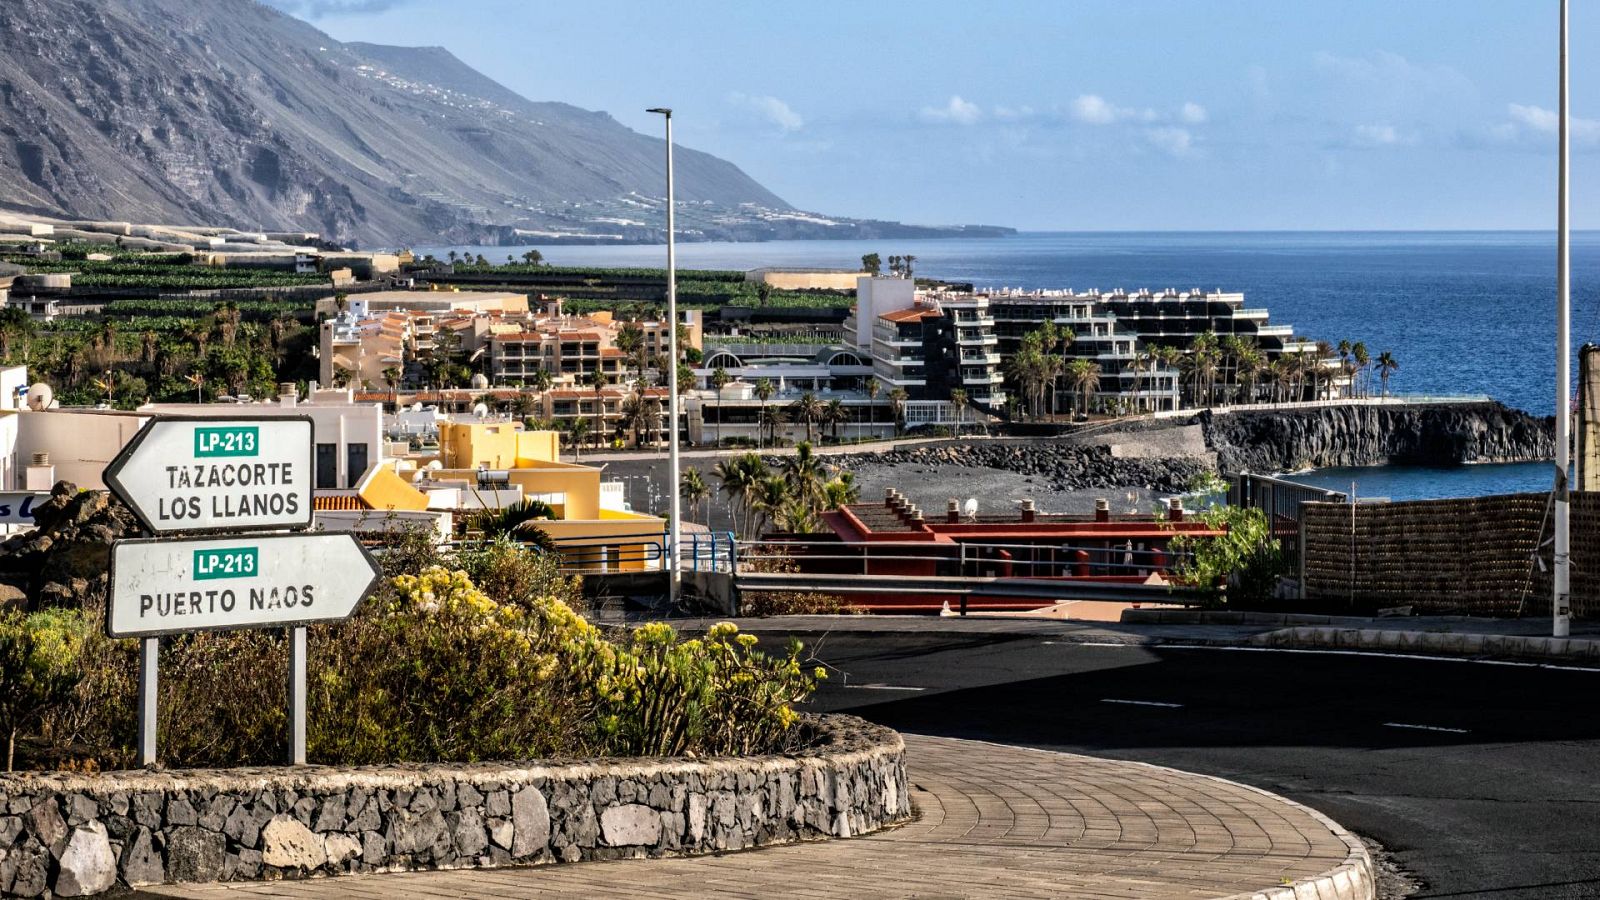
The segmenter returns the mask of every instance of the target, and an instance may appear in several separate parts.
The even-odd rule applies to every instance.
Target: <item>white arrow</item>
[[[136,637],[206,630],[276,627],[347,618],[376,585],[380,573],[372,558],[350,533],[316,533],[283,535],[246,535],[190,540],[174,539],[118,541],[113,547],[110,572],[111,596],[107,616],[107,633],[113,637]]]
[[[152,534],[308,528],[313,518],[312,422],[305,416],[240,416],[227,418],[179,417],[152,419],[107,467],[103,478],[110,489],[131,508]]]

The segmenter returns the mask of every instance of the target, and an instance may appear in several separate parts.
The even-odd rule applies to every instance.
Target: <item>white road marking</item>
[[[1545,669],[1558,671],[1595,673],[1600,672],[1600,667],[1565,665],[1524,661],[1498,660],[1372,651],[1296,648],[1213,645],[1157,644],[1151,649],[1174,650],[1200,650],[1242,652],[1307,654],[1349,656],[1502,666]]]
[[[1385,727],[1391,727],[1395,728],[1461,734],[1466,734],[1471,732],[1467,729],[1402,723],[1391,722],[1384,723]]]
[[[1123,699],[1103,698],[1100,702],[1106,703],[1154,707],[1167,708],[1181,708],[1184,704],[1177,703]]]
[[[1042,645],[1049,646],[1067,646],[1124,648],[1137,647],[1145,646],[1141,644],[1118,642],[1087,642],[1065,641],[1044,641]]]
[[[867,684],[847,684],[843,687],[854,689],[918,692],[924,691],[926,688],[922,687],[889,685],[880,683],[871,683]]]

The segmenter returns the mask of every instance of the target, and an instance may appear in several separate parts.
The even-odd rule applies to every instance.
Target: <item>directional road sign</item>
[[[374,561],[351,533],[311,533],[307,534],[249,535],[195,539],[146,539],[117,541],[112,551],[107,632],[112,637],[139,637],[204,630],[280,627],[347,618],[376,585],[380,573]]]
[[[152,419],[109,465],[103,478],[112,491],[137,514],[148,530],[157,534],[249,531],[309,528],[313,517],[312,422],[307,416],[241,416],[228,418],[160,417]]]

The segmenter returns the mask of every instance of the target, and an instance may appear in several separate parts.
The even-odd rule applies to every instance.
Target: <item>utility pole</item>
[[[681,524],[678,369],[679,361],[675,274],[675,208],[672,129],[672,112],[671,108],[657,107],[646,111],[664,116],[665,128],[667,193],[666,200],[667,292],[667,313],[669,321],[668,403],[669,407],[669,476],[670,512],[667,563],[669,567],[669,602],[675,608],[679,603],[681,591]]]
[[[1569,151],[1568,0],[1560,0],[1557,281],[1557,348],[1555,448],[1554,557],[1552,624],[1554,637],[1567,637],[1570,631],[1570,488],[1569,482],[1571,398],[1570,361]]]

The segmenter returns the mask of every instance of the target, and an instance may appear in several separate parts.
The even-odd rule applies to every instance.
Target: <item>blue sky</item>
[[[658,130],[645,106],[673,105],[679,142],[730,159],[789,202],[812,211],[928,223],[985,222],[1036,230],[1199,229],[1546,228],[1554,221],[1557,4],[1552,0],[1398,0],[1308,3],[1154,0],[1107,2],[968,0],[767,2],[566,0],[270,0],[343,40],[439,45],[525,96],[603,110],[640,131]],[[1600,228],[1600,8],[1578,2],[1572,32],[1574,225]]]

